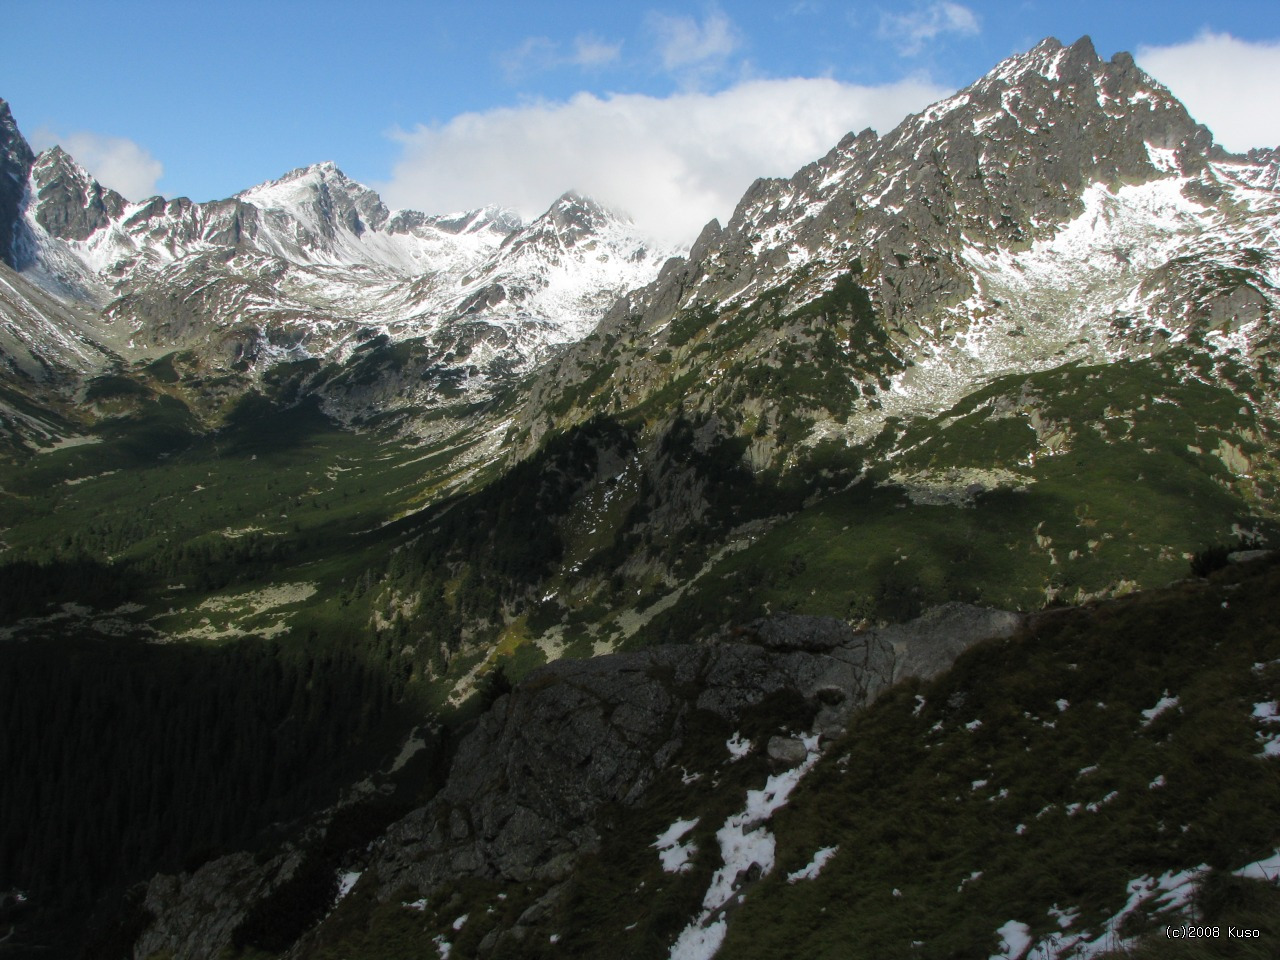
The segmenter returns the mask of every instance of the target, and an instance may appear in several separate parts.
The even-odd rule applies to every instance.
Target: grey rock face
[[[6,101],[0,98],[0,261],[15,269],[19,268],[15,248],[15,237],[28,177],[35,158],[29,146],[19,131]]]
[[[297,231],[300,246],[320,248],[336,237],[340,228],[345,228],[357,237],[369,230],[382,230],[392,215],[376,192],[349,179],[332,161],[293,170],[267,187],[277,189],[295,185],[297,196],[291,201],[295,208],[287,213],[269,208],[268,216],[279,215],[282,223]],[[262,187],[243,192],[236,198],[261,203]],[[300,231],[292,221],[301,210],[305,226]]]
[[[807,758],[807,751],[803,742],[797,738],[774,736],[769,739],[766,750],[769,758],[785,768],[790,768],[800,765]]]
[[[301,859],[296,855],[281,855],[261,865],[249,853],[237,853],[208,862],[193,873],[178,876],[160,875],[149,881],[143,906],[157,918],[134,945],[134,956],[144,958],[155,955],[176,957],[185,960],[213,960],[230,944],[233,932],[244,918],[249,906],[293,874]]]
[[[458,747],[445,787],[431,802],[392,825],[367,853],[366,877],[375,878],[381,898],[409,886],[427,896],[444,883],[468,876],[514,882],[551,881],[554,886],[520,918],[516,932],[546,912],[564,889],[554,885],[569,875],[580,856],[598,848],[602,836],[596,818],[604,804],[634,805],[669,767],[702,710],[732,722],[778,691],[794,691],[809,701],[817,716],[815,729],[824,739],[840,735],[850,715],[909,674],[930,677],[944,670],[963,649],[980,639],[1012,635],[1023,621],[1021,615],[950,603],[913,622],[879,630],[855,632],[844,622],[819,617],[785,616],[752,623],[736,640],[703,646],[675,645],[585,660],[557,661],[533,673],[482,717]],[[135,945],[135,957],[168,952],[177,960],[209,960],[219,955],[253,903],[267,895],[298,868],[297,854],[282,854],[261,865],[247,854],[233,854],[208,863],[191,875],[155,877],[148,886],[144,905],[157,917]],[[779,766],[795,766],[807,755],[803,743],[791,737],[772,737],[766,750]]]
[[[1274,551],[1266,549],[1251,549],[1231,552],[1227,557],[1229,562],[1235,564],[1245,564],[1271,556]]]
[[[124,198],[114,191],[104,187],[91,177],[67,154],[59,147],[55,146],[43,152],[36,160],[31,172],[36,220],[51,236],[72,240],[84,240],[119,216],[126,205]]]

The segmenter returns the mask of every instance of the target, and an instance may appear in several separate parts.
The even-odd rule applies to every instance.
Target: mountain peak
[[[332,159],[293,169],[276,181],[276,183],[308,179],[312,180],[327,181],[331,180],[339,182],[355,184],[357,182],[348,177]]]
[[[978,83],[1000,81],[1014,86],[1025,77],[1036,74],[1050,81],[1078,79],[1097,68],[1102,62],[1089,35],[1084,35],[1067,47],[1055,37],[1047,37],[1026,53],[1015,55],[1005,60]]]
[[[32,165],[31,174],[38,186],[46,185],[59,176],[76,182],[89,190],[96,182],[95,178],[68,153],[60,145],[56,144],[38,153]]]
[[[15,160],[29,164],[33,158],[32,152],[25,139],[20,132],[13,116],[8,102],[0,97],[0,161],[7,157],[12,156]]]
[[[1100,163],[1110,171],[1104,175],[1148,176],[1153,167],[1148,148],[1178,153],[1177,165],[1200,163],[1212,148],[1212,136],[1193,120],[1170,91],[1135,65],[1131,55],[1121,53],[1104,62],[1087,35],[1066,46],[1050,36],[1027,52],[1008,58],[967,88],[909,119],[894,134],[910,139],[921,137],[934,140],[943,152],[951,151],[955,137],[965,137],[971,145],[1004,142],[1025,149],[1063,151],[1062,156],[1071,158],[1067,174],[1075,162],[1091,168]],[[1080,148],[1081,138],[1101,145],[1086,157]],[[990,149],[979,149],[979,156],[992,156]]]
[[[55,144],[40,153],[37,162],[43,161],[51,163],[57,163],[70,161],[74,162],[68,153],[62,148],[60,144]]]
[[[597,203],[589,197],[573,189],[563,192],[551,205],[552,209],[559,207],[572,206],[589,206],[600,207]]]
[[[545,215],[552,216],[571,224],[590,224],[594,230],[606,222],[624,219],[608,209],[590,197],[574,191],[568,191],[557,198]]]
[[[280,178],[255,186],[236,195],[237,199],[267,211],[281,211],[318,234],[328,236],[339,223],[358,236],[368,228],[381,229],[388,221],[391,213],[374,190],[352,179],[342,172],[332,160],[290,170]]]
[[[119,216],[127,205],[125,199],[113,190],[103,186],[69,154],[59,145],[53,145],[36,157],[30,171],[35,219],[50,235],[69,240],[84,240]]]
[[[273,198],[273,188],[294,185],[305,188],[317,188],[321,185],[330,182],[343,185],[350,185],[372,193],[373,191],[351,179],[332,161],[325,161],[295,168],[276,178],[238,192],[235,197],[261,206],[260,201],[270,202]]]

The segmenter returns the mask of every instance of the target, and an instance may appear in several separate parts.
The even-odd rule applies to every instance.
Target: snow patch
[[[722,919],[711,923],[704,927],[693,925],[686,927],[678,937],[669,954],[669,960],[711,960],[722,945],[727,933],[727,922]]]
[[[1141,711],[1143,718],[1142,726],[1147,727],[1165,712],[1178,706],[1179,702],[1178,697],[1169,695],[1169,691],[1167,689],[1159,701],[1151,708]]]
[[[1207,864],[1186,870],[1166,873],[1157,879],[1145,876],[1129,882],[1126,887],[1128,898],[1124,906],[1104,923],[1101,930],[1096,932],[1087,930],[1065,935],[1053,935],[1042,940],[1024,954],[1005,954],[1006,958],[1024,956],[1026,960],[1090,960],[1103,956],[1119,955],[1134,946],[1136,939],[1123,936],[1119,931],[1124,921],[1142,906],[1150,913],[1185,915],[1191,898],[1208,868]],[[1048,912],[1063,930],[1069,929],[1078,919],[1079,911],[1073,908],[1066,911],[1059,910],[1056,906]]]
[[[1018,921],[1010,920],[996,930],[996,935],[1001,939],[1000,952],[991,956],[990,960],[1020,960],[1032,943],[1031,930],[1027,924]]]
[[[1256,861],[1232,872],[1234,876],[1250,879],[1254,879],[1274,882],[1280,879],[1280,850],[1277,850],[1272,856]]]
[[[1176,149],[1168,148],[1160,148],[1147,143],[1146,147],[1150,161],[1155,168],[1162,173],[1179,173]]]
[[[787,883],[793,884],[801,880],[811,880],[817,877],[825,865],[835,856],[839,849],[838,845],[830,847],[822,848],[815,852],[809,864],[798,870],[787,875]]]
[[[699,823],[699,817],[691,820],[678,820],[659,836],[651,846],[657,849],[664,871],[668,873],[684,873],[691,869],[690,859],[697,853],[697,846],[691,841],[687,843],[679,842]]]
[[[1252,715],[1254,719],[1264,723],[1271,723],[1280,722],[1280,702],[1275,701],[1254,704]]]
[[[700,914],[681,932],[669,954],[669,960],[709,960],[722,945],[727,928],[723,910],[739,891],[744,878],[754,869],[760,877],[768,875],[775,865],[775,839],[766,826],[775,812],[786,804],[792,791],[819,759],[818,744],[819,738],[817,734],[799,736],[806,749],[806,758],[798,767],[769,777],[761,790],[749,790],[744,809],[728,818],[716,835],[723,863],[713,876],[704,897]]]
[[[347,896],[354,887],[362,875],[361,871],[343,871],[339,873],[339,884],[336,899],[340,900]]]

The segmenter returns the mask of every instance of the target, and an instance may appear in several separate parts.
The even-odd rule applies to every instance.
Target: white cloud
[[[943,0],[925,5],[919,5],[911,12],[900,14],[882,13],[880,19],[879,34],[882,38],[895,41],[901,54],[905,56],[915,56],[922,52],[925,44],[944,34],[956,34],[962,36],[976,35],[980,30],[978,16],[967,7],[949,0]]]
[[[665,70],[675,72],[713,68],[721,65],[739,48],[740,40],[738,32],[729,19],[720,11],[712,10],[702,22],[692,17],[680,17],[651,12],[648,19],[649,26],[656,38],[656,50]]]
[[[598,67],[619,60],[622,43],[609,43],[591,34],[584,34],[576,37],[574,41],[574,53],[570,59],[575,65],[585,68]]]
[[[630,94],[601,97],[582,92],[566,102],[539,102],[458,116],[446,123],[395,134],[404,149],[390,181],[377,186],[390,205],[439,212],[473,208],[492,203],[507,205],[528,218],[542,213],[559,194],[573,188],[633,217],[643,230],[667,243],[689,243],[712,216],[724,222],[745,190],[757,176],[785,176],[829,151],[845,133],[870,126],[885,133],[906,115],[951,92],[917,79],[880,86],[855,86],[824,78],[749,81],[715,94],[687,92],[664,98]]]
[[[1185,104],[1192,115],[1211,129],[1218,143],[1233,151],[1280,144],[1280,98],[1275,95],[1277,78],[1280,74],[1280,42],[1252,42],[1206,31],[1190,42],[1162,47],[1140,47],[1135,58],[1141,67],[1166,85]]]
[[[29,142],[35,150],[42,150],[54,145],[59,145],[99,182],[131,200],[141,200],[157,194],[156,186],[164,171],[163,164],[148,151],[130,139],[103,135],[86,131],[60,135],[46,128],[40,128],[33,132]]]
[[[558,57],[557,44],[549,38],[541,36],[526,37],[516,48],[501,53],[498,59],[509,80],[514,80],[526,74],[552,68],[556,65]]]
[[[563,52],[561,44],[547,37],[541,36],[528,37],[515,48],[502,54],[498,60],[510,79],[514,80],[526,74],[568,66],[590,69],[602,67],[619,59],[622,43],[609,43],[592,34],[580,34],[574,39],[570,53]]]

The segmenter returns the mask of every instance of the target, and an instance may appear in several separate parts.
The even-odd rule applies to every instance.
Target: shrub
[[[1201,578],[1207,577],[1212,573],[1227,566],[1229,562],[1228,558],[1231,551],[1226,545],[1217,544],[1200,551],[1193,555],[1190,564],[1190,568],[1193,575]]]

